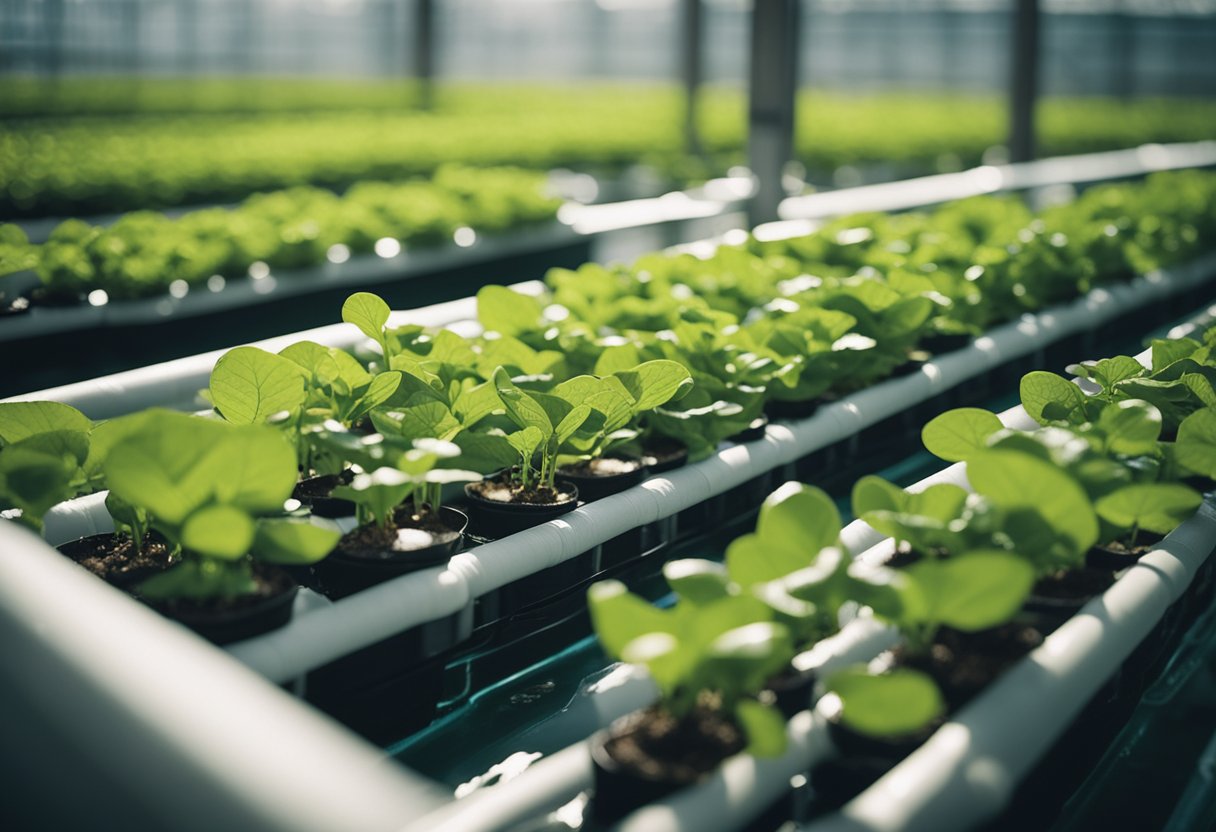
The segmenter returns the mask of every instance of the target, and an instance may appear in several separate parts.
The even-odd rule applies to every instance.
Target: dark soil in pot
[[[309,508],[312,514],[328,518],[349,517],[355,514],[355,504],[348,500],[330,497],[333,490],[340,485],[349,484],[353,479],[353,472],[348,470],[340,473],[315,476],[300,481],[293,491],[292,497]]]
[[[1044,636],[1036,627],[1015,623],[1008,623],[998,627],[974,633],[966,633],[946,627],[940,628],[934,643],[926,655],[909,655],[900,648],[895,651],[896,661],[902,665],[920,670],[931,676],[937,682],[949,710],[953,711],[963,706],[1011,666],[1043,642]]]
[[[646,477],[647,470],[642,459],[636,458],[608,456],[585,461],[573,466],[559,468],[558,473],[561,477],[573,483],[577,488],[579,497],[586,501],[595,500],[618,493],[639,483]]]
[[[462,511],[446,506],[441,507],[437,514],[427,511],[420,516],[414,515],[412,505],[397,509],[394,528],[388,530],[376,525],[361,526],[344,535],[333,552],[313,567],[319,590],[329,598],[341,598],[405,573],[446,563],[461,547],[468,518]]]
[[[597,820],[610,822],[621,818],[640,807],[699,781],[729,757],[740,752],[746,745],[746,737],[735,723],[713,710],[700,708],[679,719],[654,706],[618,719],[608,730],[592,736],[590,749],[594,772],[595,794],[592,811]]]
[[[495,539],[547,522],[575,509],[578,504],[579,490],[572,482],[558,479],[555,489],[544,488],[525,491],[513,486],[503,477],[466,484],[465,493],[469,501],[467,507],[472,532],[484,538]]]
[[[212,642],[221,645],[245,639],[271,631],[287,624],[291,617],[293,603],[298,590],[296,582],[284,571],[276,567],[254,562],[253,573],[258,590],[251,594],[230,599],[218,598],[199,601],[186,599],[145,602],[164,615],[182,624]]]
[[[1130,547],[1121,541],[1112,541],[1108,543],[1093,546],[1086,554],[1086,567],[1099,570],[1119,571],[1134,565],[1143,555],[1152,550],[1155,545],[1163,539],[1161,535],[1143,532],[1139,536],[1136,546]]]
[[[677,469],[687,464],[688,460],[688,448],[680,442],[664,437],[655,437],[644,444],[642,458],[649,474],[658,474]]]
[[[177,562],[164,539],[151,531],[145,537],[140,551],[137,555],[131,538],[123,534],[110,533],[89,536],[58,546],[58,551],[113,586],[131,591],[141,582],[166,569]]]
[[[737,443],[744,443],[758,440],[764,438],[769,421],[769,417],[763,414],[750,422],[747,428],[729,437],[728,440]]]

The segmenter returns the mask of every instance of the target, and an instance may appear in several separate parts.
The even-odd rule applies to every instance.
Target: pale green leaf
[[[230,505],[210,505],[195,511],[186,518],[181,531],[181,543],[184,549],[206,556],[227,560],[236,560],[247,554],[254,539],[254,522],[247,512]]]
[[[224,419],[235,424],[262,424],[271,416],[282,411],[295,412],[304,405],[306,394],[305,389],[306,375],[300,366],[293,361],[257,348],[245,346],[230,350],[221,357],[211,373],[209,389],[212,402]]]
[[[1000,418],[989,411],[978,408],[958,408],[939,415],[926,424],[922,431],[922,442],[929,452],[948,462],[963,461],[976,452],[984,449],[990,436],[1003,428]]]

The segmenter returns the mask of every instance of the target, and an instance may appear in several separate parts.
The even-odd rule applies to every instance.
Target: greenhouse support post
[[[1034,159],[1036,154],[1036,139],[1035,116],[1038,93],[1040,41],[1040,15],[1039,0],[1015,0],[1012,32],[1010,74],[1009,154],[1011,162],[1025,162]]]
[[[689,155],[698,156],[702,150],[697,124],[699,91],[703,79],[704,53],[704,16],[703,0],[681,0],[680,33],[681,75],[685,97],[685,119],[684,123],[685,149]]]
[[[799,3],[795,0],[755,0],[752,18],[749,87],[749,123],[748,146],[749,166],[757,181],[757,190],[752,200],[749,219],[752,226],[778,219],[778,207],[785,195],[782,182],[784,166],[792,158],[797,67]]]
[[[418,84],[418,104],[421,109],[431,109],[433,102],[433,88],[435,69],[434,37],[435,29],[435,15],[434,0],[414,0],[413,34],[414,38],[413,75]]]

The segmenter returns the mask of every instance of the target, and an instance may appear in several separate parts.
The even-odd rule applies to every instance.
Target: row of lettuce
[[[253,554],[285,561],[317,561],[335,547],[393,549],[402,529],[423,529],[438,511],[444,484],[469,480],[468,496],[526,513],[542,505],[570,511],[578,501],[563,475],[596,459],[647,459],[659,445],[678,443],[695,461],[762,417],[807,414],[820,402],[872,384],[924,357],[923,345],[968,338],[999,322],[1141,271],[1193,258],[1216,238],[1210,174],[1170,174],[1139,184],[1092,189],[1072,204],[1032,215],[1014,198],[969,199],[929,213],[847,218],[800,239],[724,246],[708,259],[669,254],[646,256],[629,267],[554,270],[541,297],[489,286],[477,296],[482,335],[391,323],[388,305],[371,293],[354,294],[341,314],[368,338],[351,352],[303,340],[275,354],[250,346],[231,350],[214,367],[208,392],[215,411],[204,418],[152,410],[95,425],[71,408],[55,403],[6,404],[0,427],[0,500],[34,528],[55,503],[108,487],[107,506],[138,552],[149,528],[168,541],[176,568],[139,590],[196,598],[232,598],[236,586],[248,592]],[[363,531],[350,540],[307,512],[308,499],[292,499],[299,478],[321,478],[330,495],[355,503]],[[1144,380],[1140,396],[1173,419],[1172,402],[1188,380]]]
[[[177,280],[189,287],[205,284],[216,275],[226,278],[245,276],[256,263],[271,269],[298,269],[374,252],[380,240],[390,243],[389,254],[404,245],[421,246],[451,243],[458,229],[469,229],[475,234],[493,234],[555,219],[561,201],[547,194],[545,174],[511,168],[476,169],[450,165],[437,169],[431,178],[402,182],[362,182],[339,195],[326,189],[304,186],[250,196],[234,208],[218,207],[192,211],[174,219],[153,211],[130,212],[104,228],[75,218],[59,224],[41,245],[31,244],[19,225],[0,225],[0,275],[27,270],[35,270],[47,295],[56,302],[75,301],[99,289],[115,300],[164,294]]]
[[[233,79],[239,100],[325,98],[329,105],[299,112],[191,112],[189,84],[144,80],[139,88],[150,99],[167,98],[172,107],[150,103],[139,117],[94,115],[71,118],[9,118],[0,134],[0,218],[77,215],[238,200],[254,192],[302,185],[341,188],[363,180],[393,180],[428,174],[452,159],[479,166],[514,165],[540,170],[564,167],[587,171],[616,171],[642,162],[676,181],[715,175],[745,161],[746,101],[740,89],[706,88],[698,104],[702,157],[687,154],[683,125],[684,103],[680,89],[670,86],[444,86],[437,90],[435,108],[426,112],[408,109],[408,97],[386,85],[377,108],[362,85],[344,94],[333,86],[309,84],[292,92],[280,81]],[[798,96],[797,159],[824,177],[843,166],[878,164],[914,173],[979,164],[988,149],[1005,142],[1007,113],[1000,97],[915,94],[859,96],[803,90]],[[1039,145],[1044,154],[1074,153],[1130,147],[1149,142],[1196,141],[1212,138],[1213,105],[1200,101],[1138,98],[1132,101],[1052,97],[1039,105]],[[45,87],[16,85],[0,106],[29,110],[55,106]],[[84,92],[80,97],[105,98],[104,93]],[[66,89],[88,81],[61,81]]]
[[[887,564],[852,559],[840,541],[841,519],[832,498],[814,487],[789,482],[765,500],[754,532],[731,541],[723,563],[693,559],[668,562],[663,571],[677,603],[656,608],[615,580],[594,584],[587,595],[596,633],[609,656],[646,667],[662,694],[656,705],[625,718],[595,740],[594,761],[611,758],[601,779],[620,778],[623,768],[655,798],[654,780],[668,792],[695,782],[742,748],[762,757],[782,753],[786,745],[786,715],[814,704],[813,690],[832,698],[823,705],[841,749],[881,758],[890,767],[1061,622],[1033,603],[1084,572],[1102,573],[1099,582],[1074,596],[1076,609],[1196,510],[1216,471],[1216,334],[1213,328],[1201,340],[1155,340],[1150,367],[1126,355],[1076,366],[1096,386],[1090,395],[1058,375],[1034,371],[1021,380],[1022,406],[1040,425],[1034,430],[1007,429],[993,412],[972,408],[953,409],[929,421],[922,433],[925,448],[946,462],[962,462],[972,490],[942,482],[912,494],[876,476],[863,477],[852,488],[852,512],[897,544]],[[899,631],[902,646],[871,664],[850,666],[816,680],[796,658],[855,616],[860,606]],[[779,692],[800,676],[806,682],[799,700],[783,714]],[[611,789],[612,805],[596,808],[604,816],[618,817],[637,805]],[[716,735],[731,738],[710,750],[689,738]],[[1125,558],[1110,564],[1112,551]]]

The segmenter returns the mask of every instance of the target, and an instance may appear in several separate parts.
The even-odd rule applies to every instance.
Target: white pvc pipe
[[[69,750],[70,759],[49,759],[45,739],[5,728],[5,756],[23,766],[92,770],[111,791],[105,796],[161,829],[194,830],[238,829],[283,832],[393,829],[440,804],[445,797],[436,785],[398,767],[385,766],[380,752],[227,657],[190,632],[122,594],[50,550],[41,539],[13,523],[0,520],[0,665],[6,709],[0,721],[11,727],[27,722],[51,725]],[[5,794],[6,810],[22,804],[20,794]],[[49,824],[60,814],[55,805],[41,808]],[[71,785],[76,792],[92,789],[92,782]]]
[[[996,166],[984,166],[956,173],[935,175],[790,198],[780,204],[778,214],[786,221],[821,218],[860,211],[890,211],[1009,190],[1016,190],[1063,184],[1078,184],[1130,177],[1156,171],[1216,165],[1216,140],[1164,145],[1152,144],[1130,149],[1084,154]]]

